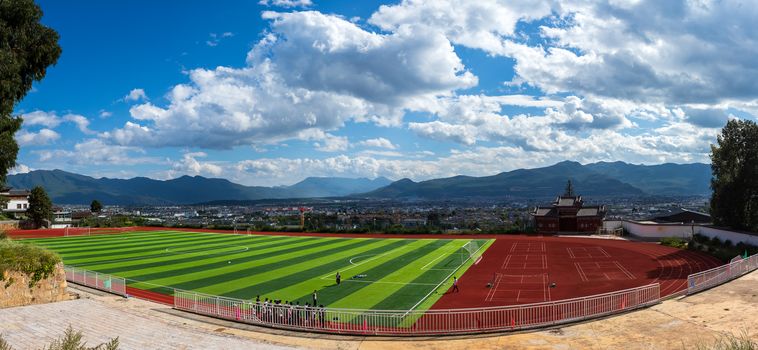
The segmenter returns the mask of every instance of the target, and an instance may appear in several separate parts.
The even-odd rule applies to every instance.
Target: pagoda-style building
[[[573,187],[570,181],[568,181],[565,193],[557,198],[551,206],[537,206],[531,214],[534,218],[537,232],[546,233],[571,232],[596,232],[598,228],[602,228],[603,219],[606,213],[605,206],[584,206],[582,197],[574,194]]]

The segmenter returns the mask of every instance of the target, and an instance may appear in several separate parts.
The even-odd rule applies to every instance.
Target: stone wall
[[[13,230],[18,229],[18,226],[19,222],[14,220],[7,220],[3,221],[0,221],[0,231]]]
[[[65,272],[61,263],[56,268],[54,273],[46,279],[40,280],[30,289],[28,285],[30,277],[25,274],[15,271],[7,271],[3,273],[3,281],[0,281],[0,308],[26,305],[47,303],[71,299],[69,295],[66,291],[67,283],[65,279]],[[13,283],[7,285],[9,280],[13,278]]]

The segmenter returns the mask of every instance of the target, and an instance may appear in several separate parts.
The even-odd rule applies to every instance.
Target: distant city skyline
[[[165,179],[188,175],[225,178],[246,185],[290,185],[310,176],[410,178],[416,180],[462,175],[483,176],[520,168],[535,168],[566,160],[582,162],[621,161],[638,164],[709,162],[710,145],[728,119],[755,119],[758,114],[758,45],[753,25],[758,9],[736,2],[633,1],[589,4],[571,1],[356,1],[280,0],[212,2],[88,1],[69,2],[38,1],[44,13],[42,22],[60,33],[63,52],[58,62],[15,109],[26,121],[16,136],[21,148],[14,173],[53,168],[98,177],[130,178],[136,176]]]

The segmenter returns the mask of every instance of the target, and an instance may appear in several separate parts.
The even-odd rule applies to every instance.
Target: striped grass
[[[461,276],[474,260],[465,260],[463,246],[471,240],[449,239],[394,239],[287,236],[265,235],[236,235],[194,232],[154,231],[104,235],[30,239],[23,241],[46,247],[60,254],[66,264],[86,269],[120,276],[128,279],[129,286],[163,293],[174,288],[244,299],[259,297],[302,303],[310,302],[313,291],[318,291],[319,303],[330,307],[364,309],[406,310],[413,307],[423,310],[430,308],[448,287],[450,274]],[[491,244],[492,240],[478,240],[481,253]],[[338,271],[342,276],[342,283],[337,285],[334,278]]]

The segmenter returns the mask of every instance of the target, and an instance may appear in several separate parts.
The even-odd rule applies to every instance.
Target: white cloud
[[[195,69],[189,73],[190,83],[177,85],[166,95],[170,105],[162,107],[147,103],[132,106],[130,113],[135,122],[128,122],[124,127],[104,134],[107,139],[122,145],[142,145],[150,147],[183,146],[223,149],[241,145],[264,145],[290,139],[308,140],[310,130],[318,130],[323,133],[341,128],[348,121],[370,121],[383,126],[400,125],[404,109],[421,105],[438,96],[450,95],[452,90],[474,86],[477,80],[462,64],[449,42],[440,34],[404,31],[388,34],[379,34],[367,31],[344,19],[315,12],[278,13],[266,12],[263,17],[272,21],[271,30],[247,55],[248,68]],[[332,137],[317,144],[319,149],[327,151],[343,150],[347,145],[345,138]]]
[[[8,175],[24,174],[36,170],[34,169],[29,167],[29,166],[22,164],[18,164],[13,168],[12,168],[8,171]]]
[[[259,3],[260,5],[282,7],[286,8],[301,7],[308,7],[313,5],[312,0],[260,0]]]
[[[684,1],[664,2],[652,0],[597,2],[571,1],[509,1],[485,0],[472,2],[407,0],[395,5],[382,6],[369,20],[387,31],[405,27],[425,26],[443,33],[456,44],[483,50],[490,54],[512,57],[516,60],[514,82],[533,85],[548,93],[566,92],[582,96],[593,95],[647,102],[661,102],[671,105],[692,103],[755,102],[758,91],[758,68],[753,59],[758,53],[758,33],[751,28],[758,10],[737,1]],[[518,23],[540,25],[540,33],[519,32]]]
[[[146,153],[141,148],[113,145],[108,144],[99,139],[86,139],[74,145],[73,150],[65,150],[61,149],[32,151],[37,154],[40,162],[47,162],[54,164],[99,165],[118,165],[122,166],[149,163],[158,163],[162,162],[158,158],[143,156]]]
[[[47,128],[39,130],[37,133],[24,130],[17,132],[15,136],[16,140],[21,147],[30,146],[40,146],[49,144],[59,139],[60,135],[56,132]]]
[[[413,131],[420,136],[438,140],[444,140],[451,141],[467,145],[473,145],[477,140],[477,131],[475,127],[469,125],[461,124],[456,125],[439,121],[433,121],[431,122],[421,123],[413,122],[409,123],[409,129]]]
[[[173,178],[180,174],[201,175],[206,175],[217,176],[221,175],[223,171],[221,166],[208,162],[199,161],[197,158],[203,158],[207,157],[207,154],[203,152],[191,152],[189,153],[185,153],[180,161],[174,162],[172,166],[172,172],[168,173],[168,178]]]
[[[39,125],[44,126],[48,128],[54,128],[58,126],[62,121],[60,117],[54,112],[47,112],[38,110],[28,113],[22,114],[23,122],[24,126],[30,126]]]
[[[148,100],[148,98],[144,90],[144,89],[139,88],[135,88],[130,91],[124,98],[125,101],[133,101]]]
[[[504,38],[514,37],[517,23],[523,20],[530,20],[542,18],[551,14],[551,2],[545,1],[523,1],[519,0],[511,1],[485,0],[472,1],[438,0],[431,1],[415,0],[404,0],[398,5],[384,5],[370,17],[369,22],[376,25],[385,30],[395,31],[405,27],[413,28],[426,27],[434,28],[442,32],[454,43],[473,48],[481,49],[491,53],[499,53],[502,49]]]
[[[98,115],[101,119],[105,119],[110,117],[114,114],[112,112],[105,110],[100,110]]]
[[[391,141],[382,137],[378,137],[380,138],[376,138],[364,140],[358,143],[358,145],[367,147],[382,148],[386,149],[393,150],[397,148]]]
[[[209,38],[206,42],[206,45],[211,47],[215,47],[216,46],[220,43],[222,39],[229,38],[234,36],[234,33],[230,32],[224,32],[220,34],[215,33],[211,33],[209,34]]]
[[[77,125],[77,127],[82,133],[87,134],[93,134],[94,132],[88,128],[90,123],[89,120],[85,117],[81,115],[72,114],[68,114],[63,117],[63,120],[71,122]]]

